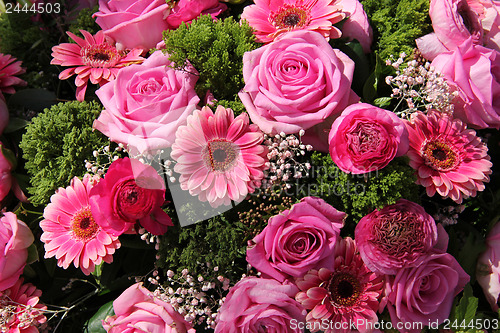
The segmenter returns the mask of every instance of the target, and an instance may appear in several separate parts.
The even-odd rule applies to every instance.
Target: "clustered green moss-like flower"
[[[84,30],[87,31],[93,35],[97,33],[101,29],[92,16],[96,12],[98,11],[98,5],[93,8],[85,8],[80,11],[77,18],[73,24],[69,26],[69,31],[81,37],[82,37],[80,30]]]
[[[231,17],[221,20],[214,21],[210,15],[204,15],[193,21],[189,25],[183,24],[176,30],[164,32],[165,52],[170,55],[169,59],[174,62],[176,69],[184,69],[189,61],[199,73],[199,78],[196,89],[200,96],[204,96],[209,89],[217,100],[225,99],[230,100],[235,100],[237,94],[244,86],[242,70],[243,66],[243,53],[256,49],[260,45],[255,40],[252,30],[246,23],[240,24]]]
[[[96,102],[81,102],[74,101],[55,105],[32,119],[32,123],[28,125],[20,143],[24,158],[26,162],[25,167],[30,177],[31,186],[28,190],[31,196],[30,201],[36,205],[48,203],[51,195],[60,187],[67,187],[74,176],[82,176],[86,173],[85,160],[93,157],[93,151],[103,146],[108,142],[106,137],[99,132],[92,129],[93,122],[100,114],[102,107]]]

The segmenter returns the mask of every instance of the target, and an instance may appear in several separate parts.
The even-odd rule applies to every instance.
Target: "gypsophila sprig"
[[[433,217],[436,222],[436,223],[440,223],[444,226],[448,226],[457,224],[458,222],[459,214],[461,214],[465,209],[465,205],[460,204],[462,205],[453,205],[439,208],[436,214],[433,215]]]
[[[112,144],[108,144],[97,149],[93,151],[93,156],[96,160],[84,160],[86,171],[91,174],[102,176],[104,175],[111,164],[115,161],[122,157],[124,157],[127,152],[127,150],[122,143],[113,148]]]
[[[392,92],[391,97],[400,100],[393,111],[400,117],[408,119],[412,113],[419,111],[426,112],[429,110],[434,109],[447,114],[453,114],[454,105],[451,103],[457,94],[446,82],[441,74],[436,72],[431,66],[429,62],[422,63],[414,59],[405,63],[406,54],[402,52],[396,61],[392,55],[386,61],[386,65],[391,66],[396,70],[396,76],[386,76],[386,83],[392,87]]]

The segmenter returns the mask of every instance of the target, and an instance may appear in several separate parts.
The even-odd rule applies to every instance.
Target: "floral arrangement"
[[[500,1],[493,0],[69,0],[25,0],[14,2],[0,1],[0,251],[0,332],[389,332],[393,333],[500,332],[500,176]]]

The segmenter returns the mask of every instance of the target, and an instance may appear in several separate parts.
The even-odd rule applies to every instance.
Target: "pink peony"
[[[400,327],[412,327],[411,323],[421,323],[425,326],[432,322],[443,323],[450,314],[454,299],[463,289],[468,282],[470,278],[452,255],[445,253],[431,253],[420,258],[413,267],[401,269],[393,276],[387,277],[384,303],[386,303],[394,328],[401,322]],[[402,333],[417,333],[421,330],[405,329]]]
[[[120,333],[124,332],[131,333],[147,333],[151,332],[166,333],[196,333],[189,323],[184,320],[183,316],[176,312],[170,304],[156,297],[140,283],[136,283],[124,291],[113,303],[114,315],[106,318],[103,322],[104,329],[109,333]]]
[[[83,102],[87,86],[89,80],[94,84],[103,85],[108,82],[114,80],[120,68],[127,66],[133,63],[140,63],[145,59],[139,56],[142,50],[134,49],[129,52],[120,52],[112,45],[107,42],[101,30],[93,36],[85,30],[80,30],[84,37],[83,39],[69,32],[66,33],[77,43],[63,43],[52,48],[52,64],[71,67],[62,71],[59,75],[59,79],[64,80],[76,74],[75,83],[77,87],[76,92],[76,99]]]
[[[340,7],[335,5],[335,1],[329,0],[254,0],[255,5],[250,5],[245,7],[241,16],[241,20],[246,20],[250,26],[254,29],[254,33],[258,42],[264,43],[268,43],[291,31],[304,30],[314,31],[319,33],[327,39],[332,38],[339,38],[341,34],[340,30],[332,25],[339,22],[346,16],[340,11]]]
[[[425,58],[432,60],[438,55],[443,52],[452,51],[468,39],[471,38],[474,44],[483,44],[483,32],[478,15],[473,11],[466,0],[431,0],[429,12],[432,22],[434,33],[418,38],[416,41],[419,50]]]
[[[290,209],[270,218],[265,229],[250,242],[247,251],[247,262],[262,273],[281,282],[290,277],[301,277],[312,268],[323,267],[333,268],[333,255],[334,248],[340,238],[339,236],[346,214],[335,209],[320,198],[306,197]]]
[[[369,53],[371,50],[371,46],[373,39],[373,32],[366,13],[363,8],[363,5],[357,0],[341,0],[335,2],[337,6],[341,7],[342,12],[346,14],[347,19],[342,24],[342,37],[352,40],[355,39],[359,41],[365,53]]]
[[[396,274],[400,269],[415,266],[418,259],[427,254],[435,247],[442,245],[446,236],[444,230],[440,226],[439,234],[434,220],[420,205],[400,198],[395,204],[387,206],[380,210],[375,210],[361,219],[355,229],[355,238],[360,254],[368,268],[375,272],[383,274]]]
[[[162,40],[162,32],[170,27],[165,20],[170,11],[170,5],[163,0],[99,0],[99,11],[94,14],[97,23],[102,29],[105,35],[113,39],[116,43],[118,50],[131,49],[140,49],[145,52],[155,47],[157,43]]]
[[[197,80],[197,73],[193,68],[186,72],[177,71],[171,68],[171,64],[167,57],[160,50],[151,55],[142,65],[132,65],[120,70],[115,80],[95,92],[103,104],[105,109],[94,123],[94,127],[110,138],[110,140],[130,146],[142,153],[148,150],[169,147],[174,143],[176,129],[185,123],[187,118],[195,109],[200,99],[196,94],[194,87]]]
[[[105,230],[117,236],[134,228],[137,221],[149,232],[156,235],[161,235],[165,233],[168,227],[173,225],[171,219],[161,208],[165,200],[165,185],[163,179],[152,166],[146,165],[135,159],[123,158],[113,162],[106,173],[104,179],[91,189],[89,201],[92,213],[97,223]]]
[[[6,212],[0,218],[0,290],[4,290],[13,286],[18,280],[24,269],[28,255],[28,247],[33,243],[34,239],[32,232],[26,224],[18,219],[14,213]]]
[[[0,135],[1,135],[7,126],[9,121],[9,111],[7,106],[5,100],[4,96],[3,96],[0,91]]]
[[[15,76],[25,73],[27,71],[21,67],[22,63],[21,61],[16,61],[17,59],[7,54],[0,53],[0,93],[6,93],[11,94],[15,93],[14,85],[23,86],[27,85],[27,82]],[[2,126],[0,122],[0,127]],[[2,132],[0,129],[0,133]]]
[[[219,310],[216,320],[217,324],[215,328],[215,333],[235,333],[264,332],[262,331],[281,333],[298,333],[304,331],[298,328],[305,320],[305,309],[293,298],[298,291],[296,286],[290,283],[281,284],[276,280],[252,277],[246,277],[239,281],[236,285],[232,287],[223,304]]]
[[[209,14],[215,19],[217,15],[218,15],[227,9],[227,6],[217,0],[181,0],[176,2],[172,8],[170,13],[165,20],[171,30],[177,29],[180,26],[182,22],[188,23],[195,19],[201,15],[205,15]]]
[[[243,76],[246,84],[239,96],[247,110],[253,123],[257,124],[265,133],[276,134],[283,132],[287,134],[297,133],[302,129],[306,130],[325,121],[329,117],[341,112],[348,104],[352,103],[355,95],[350,88],[354,69],[354,62],[341,52],[333,49],[321,35],[315,32],[307,31],[296,31],[290,33],[284,38],[244,54]]]
[[[117,238],[101,228],[96,222],[95,217],[92,213],[89,204],[89,193],[99,178],[86,174],[82,181],[76,176],[67,188],[61,188],[51,197],[51,201],[45,209],[43,215],[44,219],[39,223],[43,233],[40,238],[45,244],[45,258],[55,257],[58,261],[58,266],[67,269],[72,262],[76,268],[80,267],[83,273],[87,275],[95,271],[95,265],[99,265],[103,262],[111,263],[113,254],[121,245]]]
[[[364,103],[359,103],[348,106],[334,122],[329,135],[330,155],[337,166],[344,172],[356,174],[366,173],[384,168],[394,157],[404,155],[408,149],[408,133],[402,120],[392,112]]]
[[[20,278],[8,289],[0,291],[0,302],[1,316],[0,324],[3,332],[16,333],[38,333],[39,331],[37,327],[48,321],[44,314],[48,307],[38,302],[42,292],[33,285],[29,283],[23,284],[23,278]]]
[[[360,333],[373,332],[371,328],[378,320],[376,313],[379,307],[379,299],[383,291],[384,281],[383,277],[370,271],[363,262],[357,251],[355,243],[350,237],[337,242],[332,258],[335,262],[335,269],[322,268],[310,270],[303,278],[296,279],[296,283],[300,291],[295,297],[306,309],[310,310],[306,318],[308,324],[312,332],[323,331],[327,333],[351,333],[354,325]],[[324,323],[336,323],[333,328],[331,324],[325,330]]]
[[[476,277],[478,282],[482,288],[486,298],[494,312],[499,311],[500,283],[500,223],[496,223],[496,224],[489,233],[486,239],[486,250],[479,257],[476,272]]]
[[[471,39],[469,39],[461,45],[455,51],[442,53],[432,61],[431,65],[435,70],[443,75],[448,85],[457,90],[458,96],[455,103],[454,117],[458,118],[470,125],[476,128],[486,128],[491,127],[499,129],[500,125],[500,53],[496,51],[488,49],[478,45],[473,45]]]
[[[421,113],[415,114],[411,121],[407,123],[409,133],[410,147],[408,154],[410,158],[410,166],[416,170],[417,184],[423,185],[426,189],[428,196],[433,196],[436,192],[444,198],[449,198],[461,204],[464,198],[474,197],[478,191],[482,191],[485,187],[484,183],[488,182],[492,165],[486,146],[476,134],[474,130],[468,129],[459,119],[452,119],[448,116],[437,112],[431,112],[427,116]]]
[[[264,176],[267,150],[263,143],[263,133],[254,125],[249,123],[248,115],[244,113],[235,118],[232,110],[219,106],[214,113],[210,108],[205,106],[201,111],[196,111],[188,117],[186,126],[180,126],[176,133],[176,140],[172,147],[171,157],[177,162],[173,170],[180,174],[179,182],[182,190],[188,190],[191,195],[199,197],[200,201],[204,202],[208,201],[213,208],[222,205],[230,205],[232,201],[240,202],[250,193],[259,187]]]

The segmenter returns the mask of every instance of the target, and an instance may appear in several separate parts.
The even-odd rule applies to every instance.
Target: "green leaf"
[[[9,103],[9,107],[14,106],[19,106],[28,109],[36,111],[42,111],[47,108],[57,103],[57,99],[56,95],[52,92],[44,89],[25,89],[17,92],[11,96],[8,102]]]
[[[452,311],[452,316],[451,321],[457,320],[459,322],[465,321],[465,323],[469,323],[471,321],[475,319],[477,307],[478,307],[478,300],[475,296],[474,298],[472,288],[468,283],[464,289],[463,295],[459,303],[455,307],[453,313]]]
[[[28,253],[27,264],[30,264],[35,262],[39,260],[39,255],[35,244],[33,242],[28,248]]]
[[[21,129],[25,127],[29,124],[29,121],[26,120],[21,118],[10,118],[7,126],[5,130],[4,129],[4,133],[11,133]]]
[[[392,98],[390,97],[380,97],[382,98],[378,98],[373,101],[375,105],[382,108],[390,105]]]
[[[106,333],[102,325],[102,320],[104,320],[107,316],[111,316],[114,315],[113,305],[113,301],[110,301],[99,308],[99,310],[86,322],[87,332],[92,333]]]
[[[17,159],[14,153],[10,150],[4,147],[0,141],[0,149],[2,154],[8,161],[12,166],[12,169],[15,169],[17,166]]]
[[[457,249],[450,249],[450,253],[455,256],[460,265],[471,278],[471,284],[475,281],[475,274],[477,263],[477,259],[480,253],[481,253],[486,249],[486,245],[483,238],[479,232],[474,228],[470,226],[464,224],[463,227],[467,229],[462,231],[463,233],[467,233],[466,236],[465,243]],[[450,231],[450,240],[449,244],[461,244],[457,236],[454,231]]]

